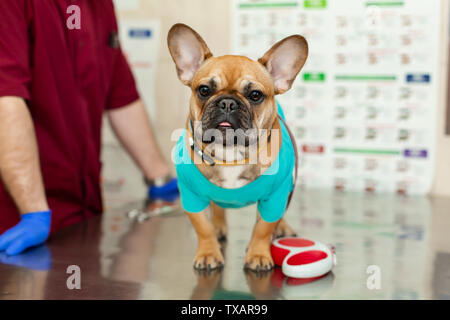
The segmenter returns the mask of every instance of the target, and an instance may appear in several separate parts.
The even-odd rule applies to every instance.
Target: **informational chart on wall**
[[[295,134],[300,153],[299,183],[306,188],[333,188],[339,190],[364,191],[371,193],[396,192],[402,194],[424,194],[430,191],[434,172],[438,91],[441,9],[441,1],[406,0],[400,1],[344,0],[233,0],[232,16],[233,20],[232,41],[234,53],[258,58],[278,40],[295,33],[303,35],[309,42],[309,57],[302,71],[289,92],[278,97],[291,128]]]
[[[159,20],[151,20],[119,19],[119,36],[122,49],[129,63],[134,75],[140,95],[144,102],[151,119],[155,119],[156,106],[155,95],[154,90],[156,86],[155,81],[157,69],[157,65],[159,56],[160,36],[160,24]],[[105,126],[104,141],[107,143],[117,143],[113,137],[108,126]]]

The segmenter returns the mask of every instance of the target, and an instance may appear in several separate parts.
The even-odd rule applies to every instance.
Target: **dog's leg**
[[[274,266],[273,260],[271,256],[270,247],[274,231],[279,222],[269,223],[260,218],[258,213],[257,221],[254,228],[251,240],[247,249],[247,253],[245,259],[245,263],[244,268],[249,269],[255,271],[266,271],[271,270]]]
[[[227,236],[227,227],[225,213],[225,209],[218,206],[213,202],[211,202],[212,211],[212,215],[211,219],[213,224],[216,236],[219,241],[225,241]]]
[[[198,246],[194,261],[194,268],[199,270],[206,269],[213,269],[222,267],[224,264],[224,259],[220,250],[220,246],[215,234],[214,228],[203,211],[198,213],[189,213],[187,214],[197,234],[198,240]]]
[[[288,237],[294,237],[298,235],[296,233],[285,220],[283,217],[279,222],[279,223],[275,230],[274,235],[275,238]]]

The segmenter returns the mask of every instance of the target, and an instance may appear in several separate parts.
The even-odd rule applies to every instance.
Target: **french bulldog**
[[[194,261],[194,269],[211,269],[220,268],[225,264],[219,241],[226,239],[227,229],[224,208],[236,208],[258,202],[257,219],[245,257],[244,268],[254,271],[268,271],[274,267],[270,250],[271,238],[296,235],[294,231],[282,218],[292,194],[296,176],[294,165],[297,155],[292,135],[281,117],[275,96],[290,90],[293,82],[305,63],[308,55],[308,42],[300,35],[293,35],[278,42],[256,62],[244,56],[230,55],[214,57],[202,37],[187,25],[175,24],[168,33],[168,47],[176,66],[178,79],[192,90],[185,134],[181,136],[175,149],[175,158],[186,157],[184,162],[176,165],[182,204],[197,234],[198,246]],[[207,216],[212,208],[211,222]],[[249,161],[250,155],[255,155],[254,161]],[[212,130],[214,134],[206,134]]]

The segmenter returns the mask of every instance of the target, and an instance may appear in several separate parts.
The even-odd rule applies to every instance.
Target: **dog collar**
[[[213,166],[216,164],[213,158],[208,155],[203,151],[201,147],[200,147],[196,144],[194,139],[193,136],[192,124],[191,121],[189,121],[190,129],[189,131],[190,135],[188,138],[188,140],[191,150],[193,150],[202,160],[203,161],[207,163],[208,165]]]

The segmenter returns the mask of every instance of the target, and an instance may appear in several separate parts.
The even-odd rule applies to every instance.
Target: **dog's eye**
[[[198,93],[201,97],[205,98],[210,96],[212,92],[211,88],[205,85],[202,85],[198,87]]]
[[[248,98],[250,100],[254,103],[260,103],[264,99],[264,95],[261,91],[257,90],[254,90],[249,93]]]

